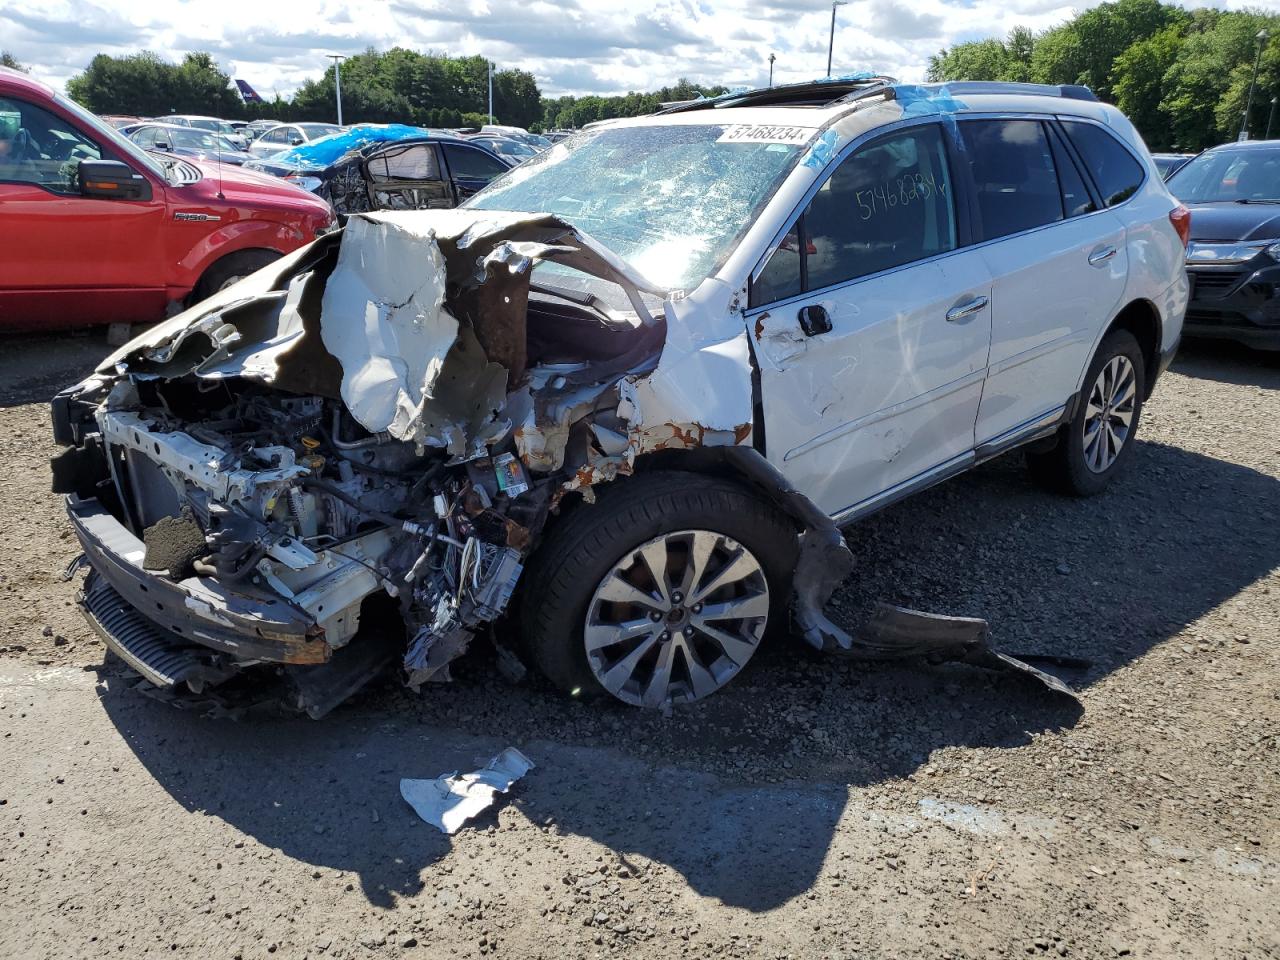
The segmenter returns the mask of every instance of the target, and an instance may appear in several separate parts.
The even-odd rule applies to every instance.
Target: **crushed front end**
[[[642,421],[641,403],[665,416],[683,401],[653,386],[668,331],[661,295],[608,253],[553,217],[434,212],[365,217],[138,338],[53,402],[55,439],[68,448],[53,460],[54,490],[66,494],[68,513],[90,569],[83,593],[86,615],[111,648],[157,687],[203,692],[260,666],[289,681],[294,706],[319,717],[398,658],[411,685],[445,678],[476,632],[502,615],[550,512],[565,495],[631,471],[637,453],[693,442],[688,423]],[[546,261],[617,286],[621,310],[588,293],[530,283],[531,266]],[[698,425],[697,443],[738,443],[750,428],[735,422],[721,430]]]

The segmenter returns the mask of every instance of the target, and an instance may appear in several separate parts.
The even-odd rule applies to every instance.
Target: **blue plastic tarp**
[[[360,124],[346,131],[329,135],[302,145],[296,146],[266,158],[270,163],[284,165],[299,169],[324,169],[352,150],[376,142],[390,142],[433,135],[431,131],[425,128],[400,124]]]

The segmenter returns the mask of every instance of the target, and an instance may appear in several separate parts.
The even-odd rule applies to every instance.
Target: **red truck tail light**
[[[1182,241],[1184,248],[1188,246],[1191,221],[1191,214],[1187,207],[1179,203],[1169,214],[1169,220]]]

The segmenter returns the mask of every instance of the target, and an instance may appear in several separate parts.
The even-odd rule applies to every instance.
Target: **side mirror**
[[[156,141],[154,145],[155,149],[168,151],[173,149],[170,143],[166,141]]]
[[[296,146],[301,145],[304,143],[303,139],[299,136],[295,134],[289,137],[289,144],[292,146]]]
[[[81,196],[106,199],[137,200],[147,201],[152,198],[151,182],[123,162],[108,160],[83,160],[76,166]]]

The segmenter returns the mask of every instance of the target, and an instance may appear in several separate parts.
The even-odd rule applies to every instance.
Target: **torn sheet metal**
[[[431,780],[403,779],[399,782],[401,795],[422,819],[447,834],[453,835],[467,821],[492,805],[498,793],[506,793],[515,782],[536,765],[515,747],[508,747],[479,770],[459,776],[456,772]]]
[[[919,658],[931,663],[959,662],[994,670],[1011,670],[1035,679],[1051,690],[1078,700],[1077,694],[1061,680],[1016,657],[993,650],[988,643],[989,629],[987,621],[976,618],[952,617],[926,613],[879,602],[870,620],[859,631],[847,654],[858,659],[881,660]]]

